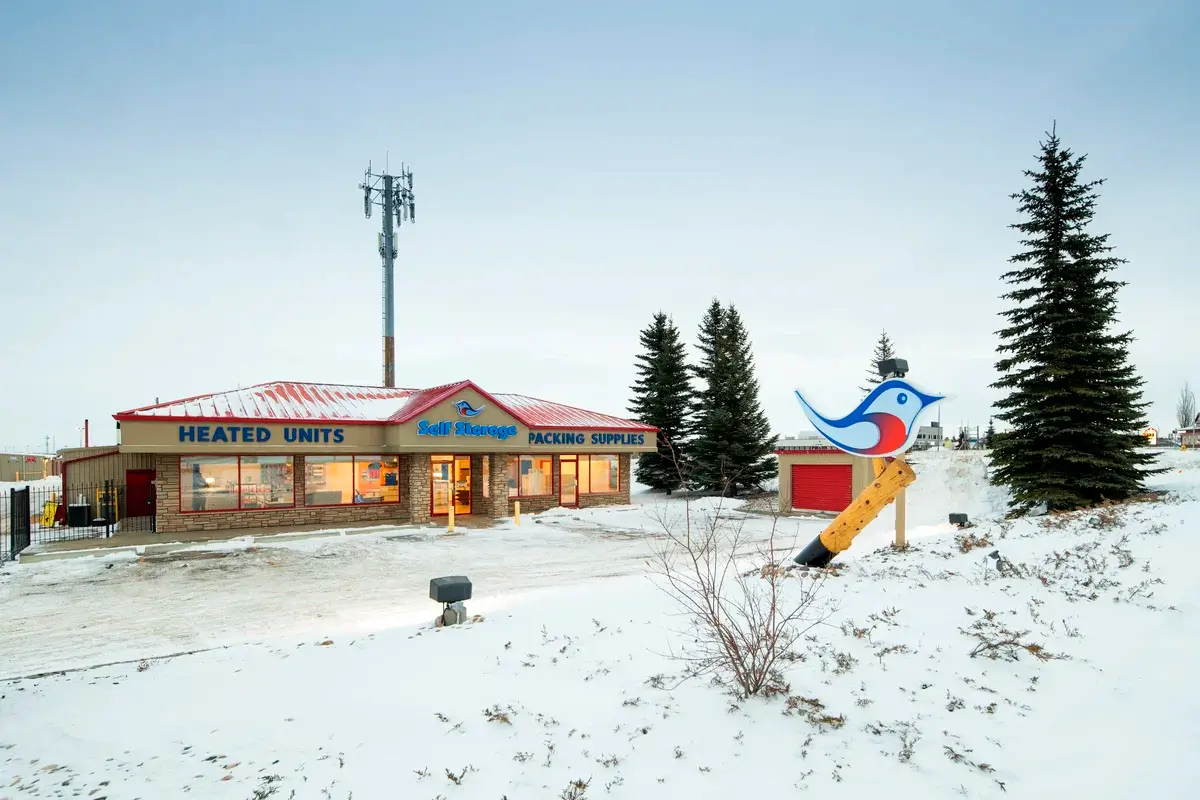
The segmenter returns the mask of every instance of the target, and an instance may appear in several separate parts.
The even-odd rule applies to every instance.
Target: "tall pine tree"
[[[876,385],[882,382],[883,378],[879,375],[877,367],[879,362],[895,357],[894,343],[884,329],[875,346],[871,363],[869,367],[866,379],[866,385],[859,388],[864,395],[870,393]]]
[[[701,321],[696,348],[699,352],[699,364],[693,369],[697,381],[690,452],[691,460],[691,482],[696,489],[718,489],[724,486],[721,442],[727,440],[729,425],[727,417],[729,358],[723,336],[723,323],[724,311],[718,299],[714,298]]]
[[[732,305],[723,308],[714,298],[702,321],[697,343],[701,358],[695,373],[701,385],[698,391],[694,430],[695,436],[691,447],[693,483],[699,488],[734,494],[759,486],[775,474],[776,466],[771,456],[776,438],[770,434],[770,425],[761,407],[750,340],[739,313]]]
[[[1137,446],[1147,404],[1142,398],[1141,379],[1129,362],[1128,349],[1133,334],[1115,332],[1118,288],[1125,285],[1109,276],[1124,260],[1112,256],[1107,234],[1088,233],[1102,181],[1080,182],[1085,157],[1063,148],[1054,131],[1042,145],[1038,169],[1023,171],[1033,186],[1012,196],[1025,220],[1010,226],[1021,232],[1023,251],[1009,259],[1016,266],[1002,276],[1012,289],[1002,296],[1014,305],[1003,313],[1008,325],[1000,333],[998,370],[1002,376],[993,386],[1009,393],[997,403],[998,418],[1009,423],[1011,429],[996,439],[992,452],[993,480],[1011,488],[1013,511],[1023,512],[1044,503],[1049,510],[1071,510],[1107,500],[1121,500],[1142,491],[1144,478],[1161,470],[1148,469],[1155,455]]]
[[[686,438],[693,399],[685,348],[678,329],[667,315],[661,311],[656,313],[650,325],[639,333],[643,352],[636,357],[638,376],[632,389],[633,395],[629,410],[638,421],[658,427],[658,451],[639,455],[637,460],[636,475],[637,481],[655,490],[669,493],[681,485],[680,473],[686,474]]]

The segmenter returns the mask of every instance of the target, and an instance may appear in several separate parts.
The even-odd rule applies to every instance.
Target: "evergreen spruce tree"
[[[665,312],[656,313],[650,325],[639,333],[643,352],[636,357],[638,376],[632,389],[633,395],[629,410],[637,421],[658,427],[658,452],[644,453],[638,457],[635,473],[637,481],[657,491],[671,492],[681,486],[680,474],[686,467],[686,440],[693,397],[684,344],[677,327]]]
[[[723,467],[720,443],[726,439],[729,426],[726,416],[727,401],[728,359],[722,331],[724,311],[719,301],[714,298],[701,321],[697,342],[700,363],[693,370],[697,381],[690,452],[691,468],[690,479],[694,489],[723,489]]]
[[[876,344],[868,371],[865,386],[859,387],[864,395],[869,394],[875,386],[882,382],[883,378],[879,375],[877,366],[879,362],[895,357],[894,344],[885,330],[883,330]]]
[[[1133,334],[1114,332],[1118,289],[1124,285],[1109,275],[1123,260],[1112,256],[1107,234],[1089,233],[1102,181],[1080,182],[1085,157],[1064,148],[1054,131],[1042,145],[1038,169],[1023,171],[1033,186],[1013,195],[1025,220],[1011,226],[1021,232],[1023,251],[1009,259],[1015,267],[1002,276],[1012,289],[1002,296],[1014,305],[1003,313],[1008,325],[1000,333],[998,370],[1002,377],[992,386],[1009,392],[997,405],[999,418],[1009,423],[1012,429],[996,439],[992,454],[994,480],[1011,488],[1013,511],[1023,512],[1044,503],[1049,510],[1071,510],[1107,500],[1122,500],[1142,491],[1144,477],[1162,471],[1148,468],[1155,455],[1139,447],[1139,431],[1144,425],[1141,380],[1129,362],[1128,347]]]
[[[698,340],[701,359],[695,373],[701,384],[696,396],[694,439],[691,446],[692,480],[696,487],[735,494],[760,485],[776,473],[776,467],[771,457],[776,439],[770,432],[770,425],[761,407],[750,340],[739,313],[732,305],[723,308],[715,298],[702,319]]]
[[[988,448],[991,448],[996,434],[992,418],[989,418],[989,423],[984,435],[984,441],[983,445]]]

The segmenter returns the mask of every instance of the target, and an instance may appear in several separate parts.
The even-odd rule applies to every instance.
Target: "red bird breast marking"
[[[876,424],[880,432],[880,441],[873,447],[863,451],[863,455],[873,456],[892,451],[902,447],[907,438],[908,432],[902,420],[894,415],[884,413],[867,414],[866,419]]]

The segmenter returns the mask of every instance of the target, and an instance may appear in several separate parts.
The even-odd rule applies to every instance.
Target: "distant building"
[[[913,449],[922,450],[941,447],[944,440],[944,431],[940,424],[936,422],[930,425],[924,425],[919,428],[917,438]]]
[[[55,455],[22,453],[8,453],[0,452],[0,482],[17,482],[42,480],[59,474],[59,460]]]

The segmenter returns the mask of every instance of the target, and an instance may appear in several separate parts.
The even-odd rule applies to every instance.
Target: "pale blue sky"
[[[808,427],[790,391],[799,386],[830,414],[851,409],[878,330],[886,325],[923,388],[949,393],[942,420],[984,425],[989,415],[1000,275],[1015,248],[1013,193],[1053,118],[1066,145],[1090,154],[1088,177],[1108,177],[1098,223],[1126,259],[1123,322],[1137,331],[1134,359],[1148,383],[1154,425],[1169,430],[1179,386],[1200,373],[1188,333],[1200,282],[1194,258],[1200,164],[1200,4],[1187,0],[1127,2],[864,2],[848,4],[659,2],[562,3],[68,2],[7,0],[0,7],[0,445],[76,444],[83,418],[92,419],[93,443],[116,441],[112,412],[153,402],[276,379],[376,384],[380,379],[379,216],[364,220],[358,183],[368,159],[409,162],[415,174],[419,222],[400,231],[397,279],[397,383],[424,387],[469,376],[488,390],[530,394],[612,413],[625,413],[638,331],[660,307],[673,315],[689,339],[712,296],[739,306],[753,337],[765,408],[779,432]]]

